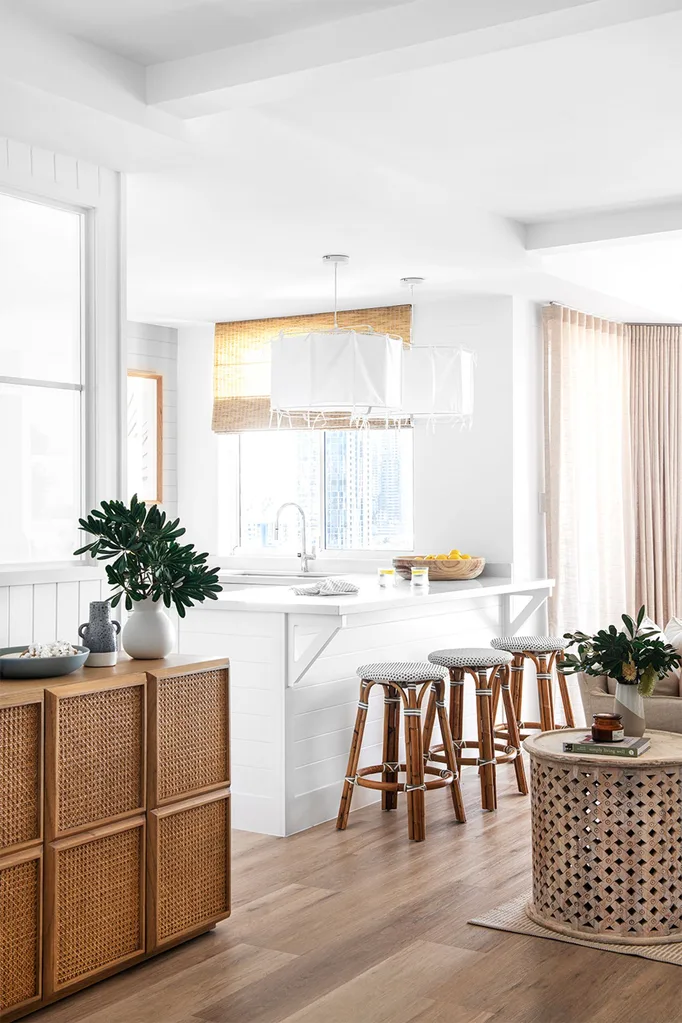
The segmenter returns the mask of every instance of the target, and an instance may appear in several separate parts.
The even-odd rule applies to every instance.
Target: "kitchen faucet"
[[[299,512],[301,525],[301,551],[298,555],[301,565],[301,570],[304,574],[309,572],[309,562],[316,559],[315,543],[313,542],[311,555],[307,553],[306,534],[306,522],[305,513],[302,507],[298,504],[294,502],[286,502],[280,506],[276,513],[275,522],[275,540],[279,539],[279,524],[282,511],[288,507],[293,507]]]

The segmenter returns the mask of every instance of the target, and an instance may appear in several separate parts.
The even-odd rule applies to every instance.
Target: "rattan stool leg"
[[[423,741],[422,739],[425,763],[428,763],[436,715],[436,690],[435,685],[430,688],[423,729]]]
[[[398,781],[399,739],[400,708],[401,698],[396,687],[386,686],[384,702],[384,723],[383,758],[384,770],[382,776],[382,781],[395,783]],[[398,791],[382,791],[382,808],[387,811],[397,808],[398,798]],[[390,768],[385,765],[395,765],[395,768]]]
[[[368,708],[368,696],[371,685],[368,680],[361,680],[360,694],[354,731],[352,739],[346,773],[336,825],[337,830],[344,830],[347,825],[360,755]]]
[[[461,750],[460,743],[463,737],[463,702],[465,671],[462,667],[449,668],[450,684],[449,724],[455,750],[455,754],[458,773],[461,773]]]
[[[525,655],[522,653],[515,653],[510,667],[511,679],[510,683],[511,687],[511,693],[514,706],[515,716],[519,727],[523,727],[522,722],[523,686],[524,677]]]
[[[492,705],[492,693],[491,682],[485,669],[480,669],[477,674],[474,668],[469,671],[475,679],[478,673],[476,693],[479,752],[479,773],[481,788],[481,802],[484,809],[493,811],[497,808],[496,784],[496,767],[493,732]]]
[[[425,837],[424,772],[424,765],[421,720],[421,710],[417,701],[417,687],[410,684],[405,691],[406,705],[404,709],[405,721],[406,779],[405,790],[407,795],[408,827],[409,838],[415,841],[423,841]]]
[[[566,676],[557,670],[561,701],[563,706],[565,722],[568,728],[575,728],[575,723]],[[555,665],[557,665],[564,660],[564,656],[563,651],[559,651],[556,655]]]
[[[540,723],[542,731],[547,731],[555,728],[552,686],[552,676],[548,669],[547,659],[545,655],[540,654],[535,661],[537,672],[537,677],[538,693],[540,709]]]
[[[524,764],[522,756],[521,743],[515,709],[510,688],[510,672],[509,667],[500,668],[497,674],[501,676],[501,689],[504,706],[509,746],[517,750],[517,754],[514,760],[514,765],[518,789],[520,793],[524,795],[528,794],[528,786]]]
[[[450,787],[452,800],[456,818],[460,822],[466,822],[466,816],[460,784],[459,775],[448,717],[445,706],[445,682],[433,683],[433,690],[430,698],[434,703],[437,710],[443,741],[445,758],[448,769],[453,772],[453,780]]]

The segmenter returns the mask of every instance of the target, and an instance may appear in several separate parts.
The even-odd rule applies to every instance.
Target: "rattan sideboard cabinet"
[[[27,682],[0,681],[0,1021],[11,1021],[211,928],[230,913],[230,787],[228,663],[181,656],[148,662],[121,659],[115,668],[83,669],[66,678]]]

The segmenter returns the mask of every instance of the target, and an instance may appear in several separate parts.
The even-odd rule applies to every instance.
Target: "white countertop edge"
[[[351,575],[350,579],[361,587],[358,594],[326,597],[298,596],[288,587],[247,585],[242,589],[222,592],[217,601],[208,600],[195,606],[199,610],[223,611],[227,610],[303,614],[348,615],[399,608],[430,606],[481,597],[490,597],[530,593],[540,590],[552,591],[554,579],[545,578],[530,580],[511,581],[507,578],[482,577],[471,581],[431,584],[427,593],[423,594],[413,591],[409,583],[400,582],[392,589],[382,590],[373,576],[361,577]]]
[[[20,565],[22,564],[0,566],[0,587],[26,585],[36,585],[47,583],[80,582],[106,579],[104,567],[96,563],[74,561]]]

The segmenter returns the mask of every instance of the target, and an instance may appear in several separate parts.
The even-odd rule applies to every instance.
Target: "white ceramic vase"
[[[137,659],[154,659],[166,657],[172,650],[175,643],[175,627],[165,613],[162,600],[155,602],[150,598],[134,603],[134,608],[124,626],[121,638],[123,648],[128,655]]]
[[[640,737],[644,734],[645,726],[645,712],[644,701],[636,685],[629,685],[616,682],[615,697],[615,712],[621,714],[626,737]]]

